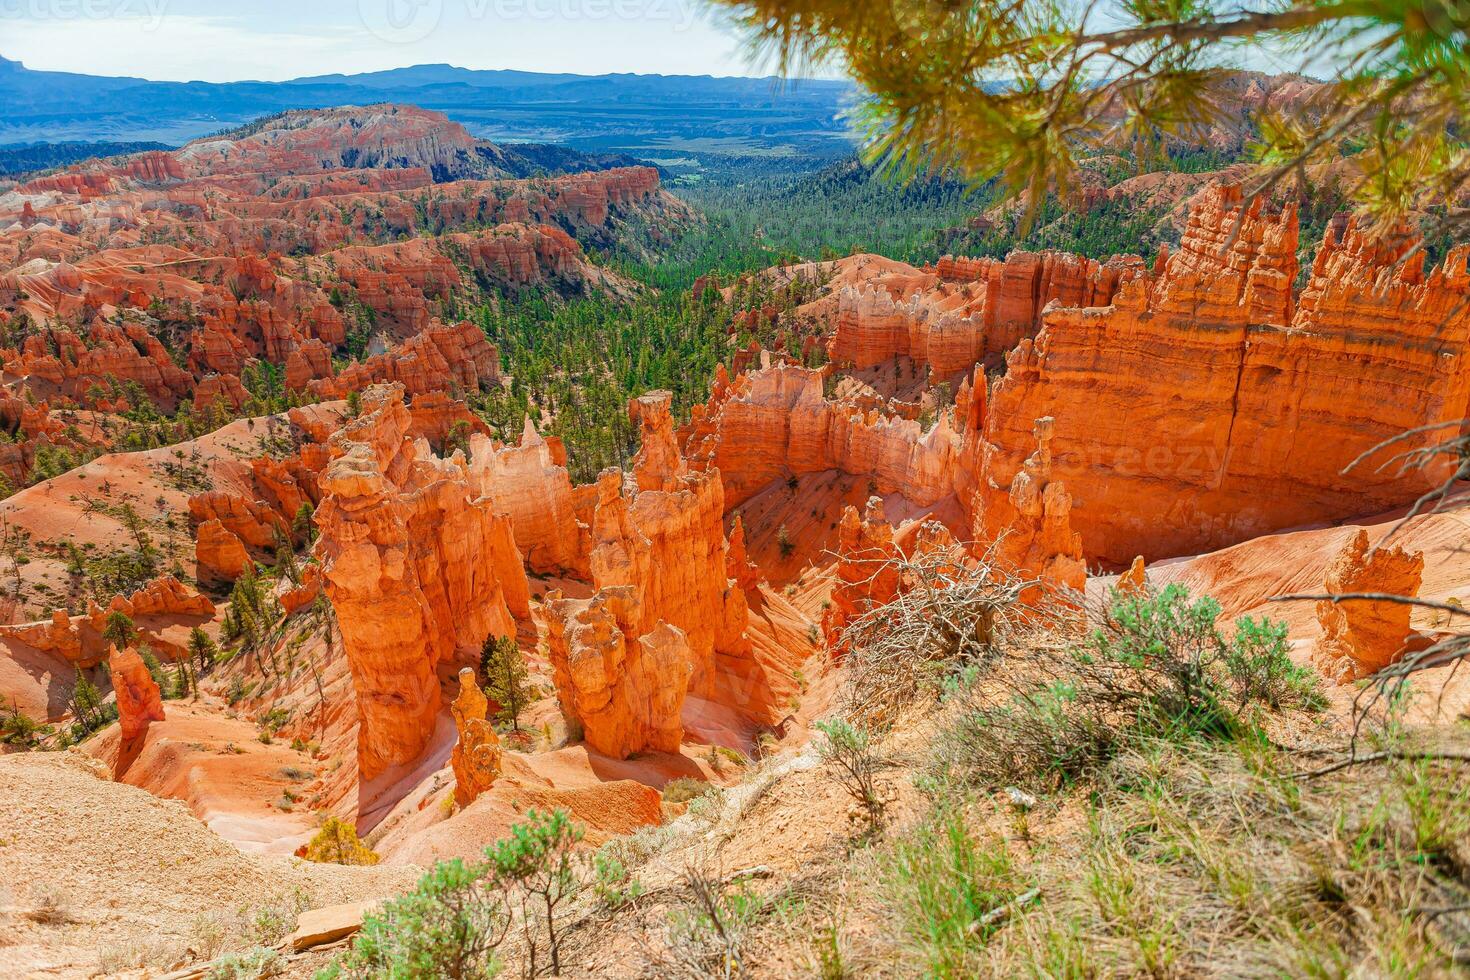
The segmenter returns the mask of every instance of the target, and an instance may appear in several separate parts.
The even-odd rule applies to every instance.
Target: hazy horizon
[[[358,74],[443,63],[475,70],[508,70],[595,75],[612,73],[764,77],[771,67],[750,63],[735,32],[720,27],[704,5],[691,0],[318,0],[314,4],[261,0],[246,10],[212,0],[0,0],[0,54],[31,69],[180,82],[279,81],[326,74]]]

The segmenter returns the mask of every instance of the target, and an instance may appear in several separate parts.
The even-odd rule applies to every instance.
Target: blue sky
[[[275,80],[326,73],[371,71],[424,63],[446,63],[473,68],[502,68],[594,74],[613,71],[731,75],[766,74],[746,59],[737,35],[718,23],[700,0],[235,0],[0,0],[0,54],[33,68],[170,80]]]

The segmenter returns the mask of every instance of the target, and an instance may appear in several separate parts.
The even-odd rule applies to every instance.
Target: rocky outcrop
[[[635,589],[629,585],[604,588],[589,600],[565,599],[554,593],[548,600],[548,652],[559,701],[567,720],[581,724],[587,744],[604,755],[621,759],[639,751],[677,752],[683,738],[682,709],[693,669],[689,644],[682,631],[661,620],[645,633],[640,628],[644,620]]]
[[[113,646],[109,653],[109,668],[117,704],[121,737],[127,743],[145,734],[151,722],[166,720],[159,687],[152,677],[137,650],[130,646],[120,651]]]
[[[860,369],[878,366],[898,356],[908,356],[940,377],[970,371],[977,363],[1004,353],[1039,329],[1042,312],[1052,300],[1068,306],[1107,306],[1119,284],[1143,268],[1138,258],[1122,258],[1103,263],[1064,253],[1015,252],[1002,261],[987,259],[969,260],[944,257],[931,272],[890,272],[859,283],[842,285],[837,296],[837,310],[827,352],[833,361]]]
[[[1072,518],[1090,558],[1121,568],[1140,552],[1148,559],[1210,550],[1281,528],[1383,511],[1410,501],[1446,475],[1438,469],[1411,471],[1379,466],[1390,452],[1426,445],[1444,430],[1417,435],[1345,472],[1359,455],[1416,427],[1464,418],[1470,410],[1470,373],[1463,370],[1470,324],[1469,248],[1454,249],[1439,268],[1424,273],[1421,256],[1396,266],[1408,243],[1374,244],[1347,220],[1329,226],[1301,300],[1292,299],[1298,241],[1295,211],[1267,214],[1260,203],[1243,205],[1238,189],[1213,188],[1197,200],[1179,249],[1161,261],[1154,275],[1123,282],[1106,308],[1050,308],[1034,341],[1023,340],[1007,359],[1006,375],[993,384],[983,428],[989,481],[1005,486],[1032,452],[1031,419],[1054,417],[1055,470],[1078,502]]]
[[[181,656],[183,650],[160,635],[158,618],[192,618],[202,622],[213,617],[216,611],[214,604],[206,597],[186,587],[172,576],[163,576],[126,596],[114,596],[105,607],[90,600],[84,613],[73,617],[64,609],[55,609],[50,619],[39,622],[0,626],[0,635],[61,656],[79,668],[88,669],[97,665],[109,654],[109,643],[102,638],[109,616],[119,612],[133,620],[150,645],[163,656]]]
[[[1081,594],[1087,579],[1081,535],[1072,529],[1073,500],[1063,483],[1054,479],[1052,448],[1054,419],[1037,419],[1033,429],[1035,450],[1004,489],[989,483],[982,494],[976,515],[976,542],[1003,572],[1056,589],[1067,589]]]
[[[132,618],[162,615],[213,617],[216,611],[214,604],[206,597],[186,587],[173,576],[169,575],[152,580],[143,587],[126,597],[117,596],[109,604],[107,612],[121,612]]]
[[[463,466],[434,457],[425,442],[406,438],[412,421],[400,386],[376,386],[362,396],[363,413],[331,439],[332,461],[320,479],[324,496],[315,516],[321,535],[317,546],[328,596],[335,609],[358,700],[359,726],[358,762],[364,778],[371,779],[389,767],[414,761],[428,742],[440,704],[436,667],[456,656],[472,657],[488,635],[514,635],[517,619],[529,618],[529,591],[509,518],[495,512],[492,501],[473,492]]]
[[[478,434],[470,438],[469,480],[478,494],[494,499],[497,511],[508,515],[514,529],[515,540],[527,565],[538,574],[570,573],[583,578],[591,577],[587,558],[591,543],[587,525],[578,521],[574,493],[567,467],[566,452],[559,439],[543,439],[527,417],[519,445],[496,446],[486,437]]]
[[[694,666],[689,690],[703,699],[716,696],[716,655],[737,659],[749,657],[749,644],[745,637],[748,613],[744,591],[730,586],[724,530],[725,499],[719,473],[691,471],[679,452],[673,430],[670,392],[655,392],[630,402],[630,416],[641,428],[641,446],[628,486],[619,470],[604,471],[598,482],[589,564],[595,587],[632,586],[636,600],[628,614],[639,617],[631,632],[641,636],[653,631],[660,620],[677,627],[686,635]]]
[[[1322,631],[1313,649],[1313,661],[1328,678],[1343,684],[1372,675],[1400,658],[1411,635],[1410,618],[1412,605],[1380,600],[1321,601],[1317,603],[1317,615]],[[1424,566],[1423,553],[1409,553],[1400,548],[1376,548],[1370,551],[1366,529],[1357,529],[1328,568],[1324,583],[1325,594],[1335,595],[1374,593],[1414,598],[1418,593]]]
[[[1135,558],[1128,570],[1119,576],[1115,589],[1121,596],[1140,597],[1146,595],[1149,587],[1144,559],[1140,556]]]
[[[726,574],[739,588],[748,593],[758,588],[764,578],[760,568],[748,556],[743,521],[738,515],[732,523],[726,557]]]
[[[474,669],[466,667],[459,671],[460,692],[450,708],[459,737],[451,755],[451,764],[455,777],[454,800],[460,807],[467,806],[492,785],[501,772],[501,748],[499,738],[487,717],[488,701],[476,682]]]
[[[844,508],[840,522],[834,583],[829,606],[823,614],[822,627],[827,649],[841,653],[843,632],[853,620],[892,601],[899,594],[902,572],[898,562],[903,557],[895,541],[894,530],[884,517],[881,498],[874,497],[869,500],[862,515],[852,506]]]
[[[230,583],[238,579],[252,560],[250,553],[242,540],[219,520],[211,519],[200,524],[196,530],[195,555],[200,577],[219,582]]]
[[[232,417],[239,412],[251,397],[235,374],[212,374],[201,379],[195,388],[192,401],[195,414],[207,419]]]
[[[321,566],[313,562],[305,565],[301,570],[299,583],[282,591],[279,598],[282,608],[286,615],[291,616],[313,605],[322,592],[322,583]]]
[[[377,383],[399,383],[410,396],[450,389],[469,392],[479,391],[500,379],[499,353],[480,328],[466,321],[456,324],[425,326],[422,331],[394,349],[347,368],[338,374],[304,385],[316,396],[326,398],[339,398]]]
[[[277,541],[290,533],[288,523],[282,515],[262,500],[253,500],[240,495],[224,491],[210,491],[192,496],[189,501],[190,519],[197,525],[213,522],[247,546],[263,554],[273,552]]]
[[[960,440],[947,413],[926,430],[919,422],[847,402],[824,399],[821,371],[783,364],[725,379],[721,370],[708,405],[696,406],[685,443],[692,467],[719,470],[727,506],[735,508],[779,478],[831,470],[872,479],[879,494],[899,493],[922,507],[952,495]]]

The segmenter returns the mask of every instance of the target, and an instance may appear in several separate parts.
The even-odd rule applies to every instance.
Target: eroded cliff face
[[[1252,204],[1242,218],[1239,191],[1213,187],[1197,201],[1180,249],[1161,263],[1159,274],[1121,284],[1110,307],[1050,309],[1035,340],[1023,340],[1007,359],[1006,375],[992,386],[982,434],[989,482],[1004,486],[1031,454],[1033,420],[1052,416],[1054,468],[1076,501],[1072,516],[1089,558],[1121,568],[1140,552],[1149,560],[1213,549],[1278,529],[1385,510],[1413,499],[1445,474],[1379,467],[1389,450],[1344,473],[1360,454],[1415,427],[1466,417],[1470,375],[1464,368],[1470,310],[1465,248],[1455,249],[1441,266],[1426,274],[1416,261],[1394,267],[1403,247],[1374,248],[1349,221],[1330,226],[1299,304],[1292,297],[1298,230],[1293,210],[1271,215]],[[1443,432],[1412,438],[1395,449],[1425,445]]]
[[[1143,269],[1141,260],[1131,256],[1102,263],[1065,253],[1014,252],[1004,260],[943,258],[932,270],[890,273],[841,287],[837,293],[836,315],[827,351],[834,362],[862,370],[902,355],[929,369],[936,380],[971,370],[977,363],[1010,350],[1022,338],[1036,335],[1043,310],[1054,300],[1068,306],[1106,306],[1120,283]]]
[[[947,413],[926,431],[920,422],[851,402],[823,398],[823,372],[783,363],[727,379],[721,371],[708,404],[694,409],[686,445],[693,467],[719,470],[727,506],[736,507],[776,480],[795,475],[834,470],[853,476],[871,477],[879,494],[897,493],[923,507],[952,494],[960,440]]]
[[[862,514],[854,507],[845,508],[841,517],[835,571],[836,581],[822,619],[822,630],[827,649],[841,652],[844,632],[853,620],[892,601],[899,593],[902,571],[898,564],[903,555],[894,540],[894,530],[884,517],[881,498],[871,498]]]
[[[567,599],[553,593],[548,602],[548,651],[559,702],[566,717],[582,726],[586,743],[601,754],[620,759],[645,751],[678,752],[683,736],[682,710],[695,663],[685,633],[662,619],[644,633],[642,623],[646,620],[634,586],[607,586],[587,600]]]
[[[371,387],[363,398],[363,414],[331,439],[332,460],[319,480],[324,496],[315,518],[321,534],[316,551],[322,561],[326,592],[336,612],[357,695],[359,719],[359,765],[366,780],[392,766],[414,761],[428,743],[441,702],[437,667],[458,655],[472,656],[489,635],[515,635],[517,619],[529,618],[529,590],[509,519],[495,512],[491,501],[474,492],[463,466],[434,457],[425,441],[409,441],[411,419],[400,386]]]
[[[985,551],[1003,571],[1022,580],[1034,580],[1053,590],[1067,589],[1079,594],[1084,589],[1087,575],[1081,535],[1072,529],[1073,500],[1063,483],[1053,478],[1053,418],[1037,419],[1033,430],[1035,449],[1005,488],[988,482],[989,466],[985,465],[981,473],[988,479],[975,507],[975,546]]]
[[[50,619],[37,622],[0,626],[0,637],[14,639],[43,651],[58,654],[77,667],[84,669],[94,667],[110,654],[111,644],[103,638],[109,615],[119,613],[128,616],[151,647],[162,656],[176,659],[185,655],[184,648],[163,636],[164,628],[182,621],[194,625],[212,619],[217,609],[208,598],[187,587],[170,575],[153,580],[131,594],[114,596],[105,607],[89,599],[85,612],[74,616],[59,608],[54,610]]]
[[[528,566],[538,574],[570,573],[582,578],[590,577],[588,562],[590,539],[586,523],[579,523],[574,492],[566,464],[566,451],[559,438],[543,439],[527,417],[520,442],[510,446],[498,446],[480,433],[470,438],[469,480],[480,495],[494,498],[498,511],[510,517],[517,544]]]
[[[1055,256],[1014,256],[1006,263],[947,259],[928,277],[881,263],[838,263],[837,294],[812,304],[830,318],[833,354],[876,368],[899,355],[948,368],[984,358],[990,340],[941,357],[934,336],[915,326],[918,311],[968,307],[974,335],[1013,345],[997,378],[977,366],[949,409],[926,427],[910,403],[872,395],[823,397],[825,372],[779,363],[716,379],[709,404],[697,409],[684,437],[692,466],[720,470],[729,507],[739,506],[778,480],[830,471],[869,480],[874,491],[923,508],[951,499],[977,543],[992,540],[1022,512],[1011,495],[1015,486],[1051,556],[1067,560],[1047,575],[1075,582],[1080,559],[1121,570],[1140,555],[1147,560],[1196,553],[1283,528],[1379,512],[1407,503],[1447,475],[1443,467],[1408,472],[1381,464],[1392,452],[1426,445],[1454,428],[1430,431],[1373,454],[1367,451],[1416,427],[1453,422],[1470,414],[1470,372],[1463,366],[1470,329],[1470,247],[1454,248],[1439,267],[1425,272],[1420,255],[1400,265],[1411,239],[1373,242],[1347,219],[1329,226],[1304,289],[1296,296],[1298,225],[1293,209],[1270,213],[1229,186],[1212,186],[1197,197],[1178,250],[1160,256],[1151,270],[1132,257],[1099,265]],[[1049,491],[1032,496],[1027,489],[1040,419],[1049,419]],[[1043,529],[1064,508],[1083,545],[1079,555],[1068,537]]]

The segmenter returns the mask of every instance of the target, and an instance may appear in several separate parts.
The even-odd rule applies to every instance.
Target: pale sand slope
[[[100,764],[77,753],[0,756],[0,887],[12,892],[0,904],[21,911],[34,908],[39,892],[48,887],[58,890],[70,904],[71,923],[35,924],[22,914],[10,914],[0,928],[0,976],[92,976],[98,969],[99,953],[131,944],[176,943],[181,947],[193,940],[200,915],[227,915],[271,906],[317,907],[395,894],[411,886],[422,872],[414,867],[351,868],[244,854],[201,824],[180,801],[158,799],[144,791],[107,780]]]

